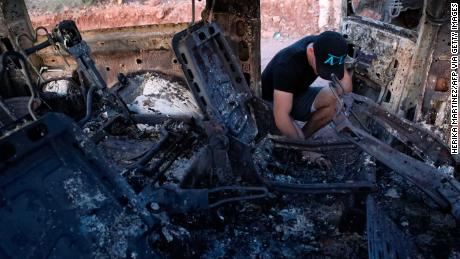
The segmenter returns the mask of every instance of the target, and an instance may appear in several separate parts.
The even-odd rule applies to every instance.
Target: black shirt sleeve
[[[281,91],[292,93],[295,93],[295,76],[291,75],[293,71],[288,71],[289,67],[282,64],[280,64],[278,68],[274,71],[273,76],[273,85],[274,89]]]

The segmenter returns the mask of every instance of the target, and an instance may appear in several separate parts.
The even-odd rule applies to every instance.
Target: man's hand
[[[345,93],[347,93],[351,92],[353,88],[352,83],[352,73],[345,69],[343,78],[340,81],[344,89]],[[338,92],[339,90],[339,95],[342,94],[342,89],[337,89]]]
[[[277,127],[283,134],[289,138],[294,139],[303,139],[305,138],[303,134],[301,129],[298,127],[290,116],[290,113],[292,108],[293,98],[293,94],[288,92],[280,91],[275,89],[274,92],[274,110],[273,108],[275,121]]]
[[[291,119],[293,122],[295,129],[296,127],[298,137],[300,138],[298,139],[303,139],[301,140],[305,139],[304,133],[303,132],[301,128]]]

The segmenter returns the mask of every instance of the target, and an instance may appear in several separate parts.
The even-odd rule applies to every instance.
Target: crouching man
[[[326,31],[319,35],[307,36],[277,53],[262,73],[262,98],[273,103],[273,109],[276,126],[285,136],[294,139],[303,139],[308,138],[331,121],[336,112],[336,98],[328,86],[320,87],[309,86],[316,80],[318,76],[326,80],[331,80],[331,73],[335,74],[340,79],[346,93],[352,91],[352,83],[351,76],[345,69],[344,65],[347,54],[347,44],[342,35],[336,32]],[[294,120],[306,122],[305,126],[301,129]],[[341,93],[341,89],[336,90]]]

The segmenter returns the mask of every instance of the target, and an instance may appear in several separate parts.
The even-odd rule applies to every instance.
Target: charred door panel
[[[394,26],[387,25],[365,19],[359,19],[355,18],[350,18],[344,19],[342,26],[342,32],[348,36],[347,40],[357,48],[358,60],[364,60],[369,67],[363,71],[358,71],[357,76],[369,80],[375,85],[380,86],[379,93],[375,101],[381,103],[392,112],[398,112],[401,99],[405,91],[405,82],[409,72],[413,52],[412,51],[415,46],[414,40],[409,31],[402,29],[399,30]]]

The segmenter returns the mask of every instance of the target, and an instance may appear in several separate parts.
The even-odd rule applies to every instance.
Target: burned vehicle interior
[[[260,0],[206,0],[200,20],[194,18],[188,23],[152,25],[80,31],[75,21],[63,20],[50,30],[45,27],[33,28],[24,1],[0,0],[0,60],[0,258],[7,258],[161,258],[192,257],[215,258],[301,258],[460,258],[460,207],[459,158],[450,154],[445,133],[449,131],[448,86],[448,1],[388,0],[342,0],[341,30],[349,43],[348,67],[353,70],[354,93],[337,95],[341,82],[335,78],[328,85],[336,95],[338,111],[332,123],[304,142],[282,137],[275,126],[271,107],[261,99]],[[320,152],[332,162],[332,168],[326,168],[302,159],[302,151]],[[192,0],[189,8],[195,18],[196,2]]]

